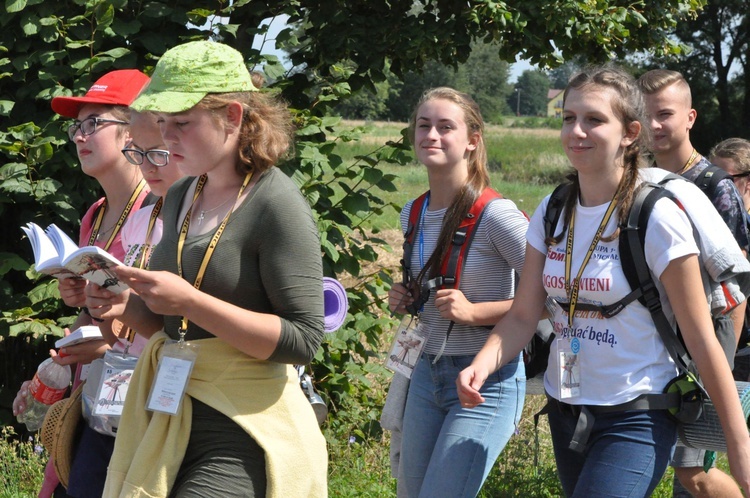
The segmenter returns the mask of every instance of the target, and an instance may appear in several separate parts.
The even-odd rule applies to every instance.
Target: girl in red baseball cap
[[[121,151],[130,141],[129,127],[130,111],[128,107],[150,80],[147,75],[134,69],[112,71],[99,78],[82,97],[64,96],[52,98],[52,109],[59,115],[76,120],[68,127],[68,136],[75,145],[82,171],[97,180],[104,191],[104,196],[95,202],[84,214],[79,233],[79,246],[95,245],[103,248],[122,261],[125,255],[121,240],[121,230],[128,218],[140,208],[149,191],[139,168],[133,168]],[[79,441],[72,466],[67,492],[69,496],[101,496],[108,462],[114,442],[114,438],[100,434],[86,426]],[[68,355],[64,359],[51,352],[58,363],[79,365],[73,387],[80,383],[80,367],[98,358],[118,340],[112,331],[112,321],[93,320],[83,307],[83,311],[70,329],[74,330],[83,325],[99,325],[106,340],[92,341],[67,348]],[[82,307],[86,304],[83,292],[85,281],[78,279],[65,279],[58,281],[61,297],[68,306]],[[51,496],[58,482],[49,464],[40,497]],[[24,382],[14,402],[13,409],[15,416],[24,412],[28,382]]]

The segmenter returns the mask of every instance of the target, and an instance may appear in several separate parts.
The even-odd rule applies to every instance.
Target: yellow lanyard
[[[179,234],[177,252],[177,261],[178,273],[180,277],[184,278],[182,266],[182,255],[185,241],[187,237],[193,205],[203,188],[207,180],[206,174],[200,176],[196,186],[191,205],[186,214]],[[212,238],[206,250],[193,286],[197,289],[199,289],[209,262],[229,219],[234,208],[230,208]],[[184,315],[181,319],[180,336],[180,342],[184,342],[184,337],[187,331],[188,321]],[[238,201],[252,177],[252,171],[246,174],[237,196]]]
[[[146,181],[142,179],[131,195],[127,205],[122,212],[107,242],[103,248],[106,251],[108,251],[132,209],[136,201],[146,185]],[[88,244],[90,246],[95,244],[106,209],[107,203],[106,197],[104,202],[100,205]]]
[[[677,174],[681,174],[688,170],[689,168],[698,156],[698,152],[694,148],[689,158],[681,170],[678,171]]]
[[[146,265],[147,254],[150,254],[150,243],[155,223],[163,203],[163,199],[161,196],[154,205],[147,228],[146,236],[139,261],[134,265],[138,268],[144,268]],[[127,343],[125,353],[127,353],[134,340],[136,332],[135,330],[123,324],[123,329],[119,335],[126,335],[126,339]]]
[[[151,254],[150,245],[155,224],[163,204],[163,197],[160,197],[154,205],[153,209],[150,216],[142,252],[138,262],[136,266],[139,268],[145,268],[146,264],[147,254]]]
[[[616,207],[619,188],[605,213],[603,218],[588,249],[580,268],[575,279],[572,283],[572,290],[571,287],[571,273],[574,233],[575,215],[576,211],[574,207],[571,217],[566,245],[565,264],[565,289],[569,297],[568,324],[572,329],[574,315],[579,293],[581,277],[589,260],[601,238],[602,234],[612,215]]]

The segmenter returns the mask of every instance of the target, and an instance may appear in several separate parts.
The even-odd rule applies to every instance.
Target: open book
[[[99,247],[93,246],[79,247],[72,239],[54,224],[49,225],[46,230],[31,222],[22,228],[30,240],[34,254],[36,271],[50,275],[60,279],[64,278],[79,277],[93,282],[115,293],[119,293],[126,289],[127,285],[120,281],[112,268],[124,264],[117,259]]]

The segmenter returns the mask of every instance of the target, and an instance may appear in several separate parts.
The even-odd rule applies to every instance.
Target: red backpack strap
[[[486,188],[474,203],[454,234],[451,246],[441,262],[441,272],[436,285],[442,287],[449,286],[457,289],[460,282],[461,273],[465,264],[466,257],[477,227],[487,205],[495,200],[503,198],[501,194],[490,188]]]
[[[408,283],[411,277],[411,267],[412,255],[414,244],[414,240],[418,231],[422,211],[429,197],[429,191],[427,191],[413,201],[409,213],[409,218],[406,231],[404,236],[403,251],[403,258],[401,262],[403,273],[403,284]]]

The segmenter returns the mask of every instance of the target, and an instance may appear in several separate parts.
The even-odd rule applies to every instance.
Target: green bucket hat
[[[240,52],[224,44],[206,41],[196,41],[183,44],[166,51],[159,60],[148,85],[130,107],[140,112],[147,111],[169,112],[173,113],[186,111],[196,105],[209,93],[226,93],[258,90],[252,85],[251,76]]]

